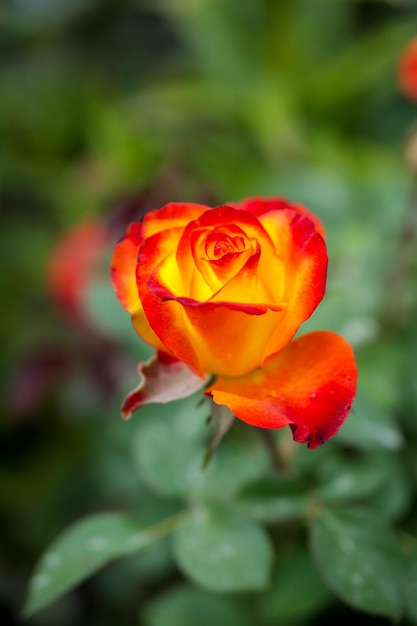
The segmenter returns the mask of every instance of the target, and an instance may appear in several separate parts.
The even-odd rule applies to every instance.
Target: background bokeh
[[[17,624],[31,572],[42,551],[61,530],[84,515],[104,510],[129,510],[151,523],[177,510],[189,457],[200,458],[200,437],[172,424],[173,409],[153,410],[126,423],[119,419],[119,404],[136,383],[135,363],[150,354],[137,338],[113,294],[108,277],[108,258],[126,223],[169,201],[203,202],[213,206],[255,195],[278,195],[306,205],[322,219],[328,234],[330,264],[327,297],[301,331],[323,327],[343,334],[356,348],[360,375],[358,404],[336,441],[312,453],[285,439],[289,461],[324,481],[337,474],[348,456],[390,468],[372,495],[374,509],[417,539],[417,365],[416,298],[417,201],[413,189],[413,173],[404,158],[404,145],[413,132],[417,106],[399,93],[395,71],[402,49],[417,32],[417,7],[414,1],[276,0],[16,0],[0,4],[0,197],[2,224],[0,232],[2,411],[0,485],[1,501],[0,622]],[[137,559],[116,562],[31,620],[35,625],[177,625],[225,623],[284,624],[387,623],[386,619],[356,614],[324,587],[306,556],[301,529],[285,525],[274,530],[277,545],[295,545],[298,551],[293,560],[285,553],[277,566],[275,595],[244,594],[225,599],[194,588],[174,565],[166,542]],[[68,232],[86,220],[104,229],[104,244],[79,291],[75,313],[50,280],[56,246]],[[227,436],[250,450],[226,471],[253,479],[263,473],[266,461],[253,430],[239,424]],[[170,438],[149,456],[147,442],[157,440],[167,422]],[[313,595],[305,606],[300,601],[297,584]]]

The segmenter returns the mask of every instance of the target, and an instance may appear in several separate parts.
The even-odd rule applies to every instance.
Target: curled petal
[[[136,270],[136,278],[140,297],[146,317],[152,330],[156,334],[159,343],[148,342],[157,347],[162,347],[167,352],[172,353],[175,357],[184,362],[198,375],[204,379],[204,369],[198,359],[195,350],[195,332],[187,320],[181,304],[175,301],[167,302],[162,300],[149,289],[149,278],[160,263],[172,254],[172,248],[175,249],[176,241],[182,232],[182,228],[172,228],[167,237],[167,230],[157,233],[147,239],[140,248]],[[177,285],[181,285],[183,280],[175,263],[168,265],[168,280]],[[134,326],[143,338],[142,329],[133,317]],[[138,322],[143,322],[141,318]]]
[[[282,311],[286,307],[285,303],[269,302],[262,302],[262,298],[257,298],[257,288],[260,282],[253,268],[256,270],[259,258],[259,254],[252,256],[241,270],[225,285],[210,297],[209,300],[201,302],[188,297],[176,296],[164,282],[164,278],[161,269],[163,269],[162,264],[152,273],[147,282],[148,289],[157,297],[164,302],[173,300],[179,302],[185,307],[192,307],[203,313],[210,312],[217,310],[221,307],[231,310],[241,311],[251,315],[264,315],[268,310],[277,311]],[[254,302],[241,301],[245,294],[242,294],[242,283],[246,289],[251,288],[251,291],[254,296]],[[259,299],[259,303],[255,302]]]
[[[210,209],[209,207],[199,204],[181,203],[169,203],[160,209],[152,211],[145,215],[143,222],[143,234],[145,239],[164,230],[169,230],[173,228],[184,227],[191,221],[199,218],[201,214]]]
[[[272,278],[269,288],[273,292],[263,293],[262,301],[282,301],[284,282],[282,265],[269,235],[258,219],[247,211],[239,210],[226,206],[221,206],[204,213],[199,219],[189,223],[182,234],[176,253],[176,262],[189,289],[187,294],[176,292],[177,296],[185,295],[199,301],[207,300],[234,277],[243,276],[240,271],[248,262],[250,258],[262,251],[259,261],[258,275],[267,278]],[[226,243],[220,239],[226,235],[228,240],[229,253],[223,255],[223,263],[219,259],[219,265],[215,265],[215,260],[211,254],[211,243],[217,239],[219,251]],[[239,301],[255,302],[252,292],[246,285],[242,285]],[[199,259],[204,248],[208,254],[206,259]],[[203,269],[208,263],[212,268]],[[207,275],[212,272],[212,281]],[[208,290],[207,285],[213,287]]]
[[[236,276],[241,269],[254,254],[259,254],[260,247],[258,241],[248,239],[245,232],[233,223],[211,232],[207,229],[198,229],[191,234],[190,241],[193,256],[196,267],[212,292],[217,292],[231,277]]]
[[[265,428],[279,428],[290,424],[295,442],[306,443],[312,449],[322,444],[336,433],[348,415],[356,392],[357,370],[352,349],[340,335],[326,331],[316,331],[300,337],[290,344],[266,366],[239,378],[219,377],[206,393],[218,404],[225,405],[239,418],[252,425]]]
[[[124,400],[121,411],[124,419],[129,419],[133,413],[146,404],[153,403],[163,404],[190,396],[197,391],[204,385],[205,381],[198,377],[183,363],[163,352],[158,351],[147,363],[139,363],[138,370],[141,379],[139,384]]]
[[[272,211],[292,210],[309,218],[313,223],[317,232],[321,234],[324,239],[325,237],[325,230],[323,225],[317,216],[302,205],[297,203],[291,203],[283,198],[254,198],[246,199],[238,203],[233,204],[231,205],[250,212],[259,218],[260,216]]]
[[[111,277],[117,296],[123,307],[133,315],[139,318],[143,308],[139,296],[136,278],[136,271],[139,249],[143,241],[154,234],[180,226],[184,227],[191,220],[195,220],[208,208],[202,205],[181,203],[170,203],[158,210],[149,212],[144,218],[143,223],[136,222],[129,225],[124,236],[115,247],[111,263]]]

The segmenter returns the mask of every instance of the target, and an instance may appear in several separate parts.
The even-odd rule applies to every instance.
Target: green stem
[[[281,473],[286,470],[286,464],[284,459],[281,454],[279,447],[278,447],[271,431],[267,429],[261,428],[257,428],[257,431],[270,458],[271,464],[273,468],[276,472]]]
[[[187,521],[189,515],[189,511],[182,511],[157,523],[153,526],[144,530],[143,534],[139,532],[131,548],[134,551],[138,550],[156,541],[173,532]]]

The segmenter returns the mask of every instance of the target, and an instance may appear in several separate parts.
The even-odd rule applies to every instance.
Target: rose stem
[[[271,461],[271,464],[275,471],[280,473],[286,470],[286,465],[278,447],[271,431],[267,429],[263,428],[257,428],[258,433]]]

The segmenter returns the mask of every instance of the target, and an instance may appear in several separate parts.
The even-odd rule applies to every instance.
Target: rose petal
[[[138,252],[143,239],[142,234],[142,223],[130,223],[124,236],[114,248],[111,264],[111,279],[118,298],[124,308],[132,314],[143,309],[139,297],[136,282],[136,268]]]
[[[234,203],[230,205],[250,212],[259,218],[260,216],[272,211],[292,210],[309,218],[313,223],[317,231],[325,238],[326,233],[323,224],[315,214],[311,212],[302,205],[297,203],[291,203],[283,198],[264,198],[257,197],[245,199],[238,203]]]
[[[265,367],[239,378],[219,377],[206,393],[212,396],[215,402],[226,406],[240,419],[255,426],[267,428],[280,428],[288,424],[292,428],[294,440],[301,443],[307,443],[308,447],[313,449],[325,442],[336,433],[347,417],[356,392],[357,370],[352,348],[340,335],[326,331],[316,331],[300,337],[290,344]]]
[[[244,231],[234,224],[229,224],[213,230],[207,229],[197,229],[191,233],[190,244],[195,265],[207,284],[212,294],[220,289],[232,278],[237,275],[250,258],[255,254],[259,254],[260,247],[258,241],[249,239]]]
[[[195,333],[185,314],[182,306],[177,301],[165,302],[151,292],[148,286],[149,279],[156,267],[176,249],[177,243],[182,232],[182,228],[174,228],[169,231],[164,231],[155,234],[144,242],[140,249],[136,271],[136,275],[139,293],[146,317],[151,327],[156,334],[163,348],[167,352],[171,351],[174,356],[188,365],[197,374],[204,379],[204,371],[194,351]],[[177,266],[174,261],[171,266],[173,284],[182,288],[182,278]],[[135,318],[133,321],[140,335],[142,327],[136,326]]]
[[[129,419],[133,413],[146,404],[153,403],[165,404],[175,400],[186,398],[202,388],[206,381],[197,376],[183,363],[158,350],[150,360],[145,363],[139,363],[138,370],[141,379],[140,383],[124,400],[121,411],[124,419]]]
[[[261,315],[270,310],[275,311],[281,311],[286,308],[285,303],[267,302],[262,302],[262,297],[265,293],[258,294],[260,280],[255,271],[257,267],[260,253],[253,255],[234,277],[216,293],[211,296],[208,300],[203,302],[187,297],[176,296],[166,284],[171,281],[164,279],[163,270],[165,266],[161,264],[150,276],[147,282],[148,289],[161,301],[175,301],[186,307],[192,307],[198,309],[202,312],[212,312],[222,307],[230,310],[241,311],[251,315]],[[243,300],[248,289],[252,293],[254,302],[247,302]],[[242,294],[242,284],[246,288]],[[171,257],[168,262],[172,261]]]
[[[147,213],[144,218],[143,223],[143,234],[145,239],[164,230],[168,230],[179,227],[185,227],[191,221],[198,219],[200,215],[210,208],[201,204],[181,203],[169,203],[160,209]]]
[[[273,276],[269,289],[264,296],[268,302],[282,302],[283,285],[284,281],[282,263],[269,236],[257,218],[248,212],[241,210],[237,210],[228,206],[221,206],[201,214],[199,219],[188,224],[181,238],[176,255],[177,264],[187,285],[191,285],[192,289],[186,294],[175,291],[176,296],[186,296],[199,301],[208,300],[214,293],[208,293],[206,281],[201,275],[199,281],[195,274],[197,265],[193,253],[196,246],[195,241],[201,231],[206,237],[211,233],[222,233],[228,230],[233,230],[243,232],[247,241],[251,244],[252,252],[249,256],[261,249],[258,275],[264,277]],[[239,301],[253,302],[254,300],[243,284],[243,291]],[[236,267],[236,271],[228,275],[227,280],[232,279],[239,271],[249,258],[244,258],[243,262]],[[223,286],[217,284],[214,291],[216,292]],[[245,291],[248,297],[244,298]],[[264,298],[260,301],[265,302]]]
[[[220,374],[239,376],[254,369],[261,362],[264,350],[278,322],[277,316],[282,316],[282,311],[285,307],[285,303],[199,302],[193,299],[177,297],[162,282],[154,282],[155,273],[146,282],[149,291],[153,297],[148,296],[144,304],[148,314],[152,316],[151,324],[163,342],[180,359],[186,361],[195,372],[203,371]]]
[[[283,299],[287,302],[287,307],[278,327],[271,337],[263,355],[263,366],[271,358],[285,347],[296,333],[301,323],[308,319],[321,301],[325,293],[328,263],[326,245],[323,238],[317,231],[312,221],[306,216],[289,209],[267,213],[259,218],[279,249],[286,272],[286,288]]]
[[[136,280],[136,273],[137,259],[140,246],[143,240],[141,223],[133,223],[129,225],[125,235],[115,247],[111,262],[111,279],[116,292],[117,297],[125,309],[131,313],[132,317],[132,322],[137,332],[145,342],[159,349],[165,348],[150,326],[143,309],[142,303],[139,297],[138,288]]]
[[[136,280],[136,269],[139,247],[144,240],[156,233],[176,227],[181,226],[185,227],[190,220],[195,220],[208,208],[202,205],[181,203],[170,203],[158,210],[152,211],[145,215],[143,223],[130,223],[124,236],[115,247],[111,263],[111,278],[118,298],[125,309],[134,314],[143,309],[139,298]]]

